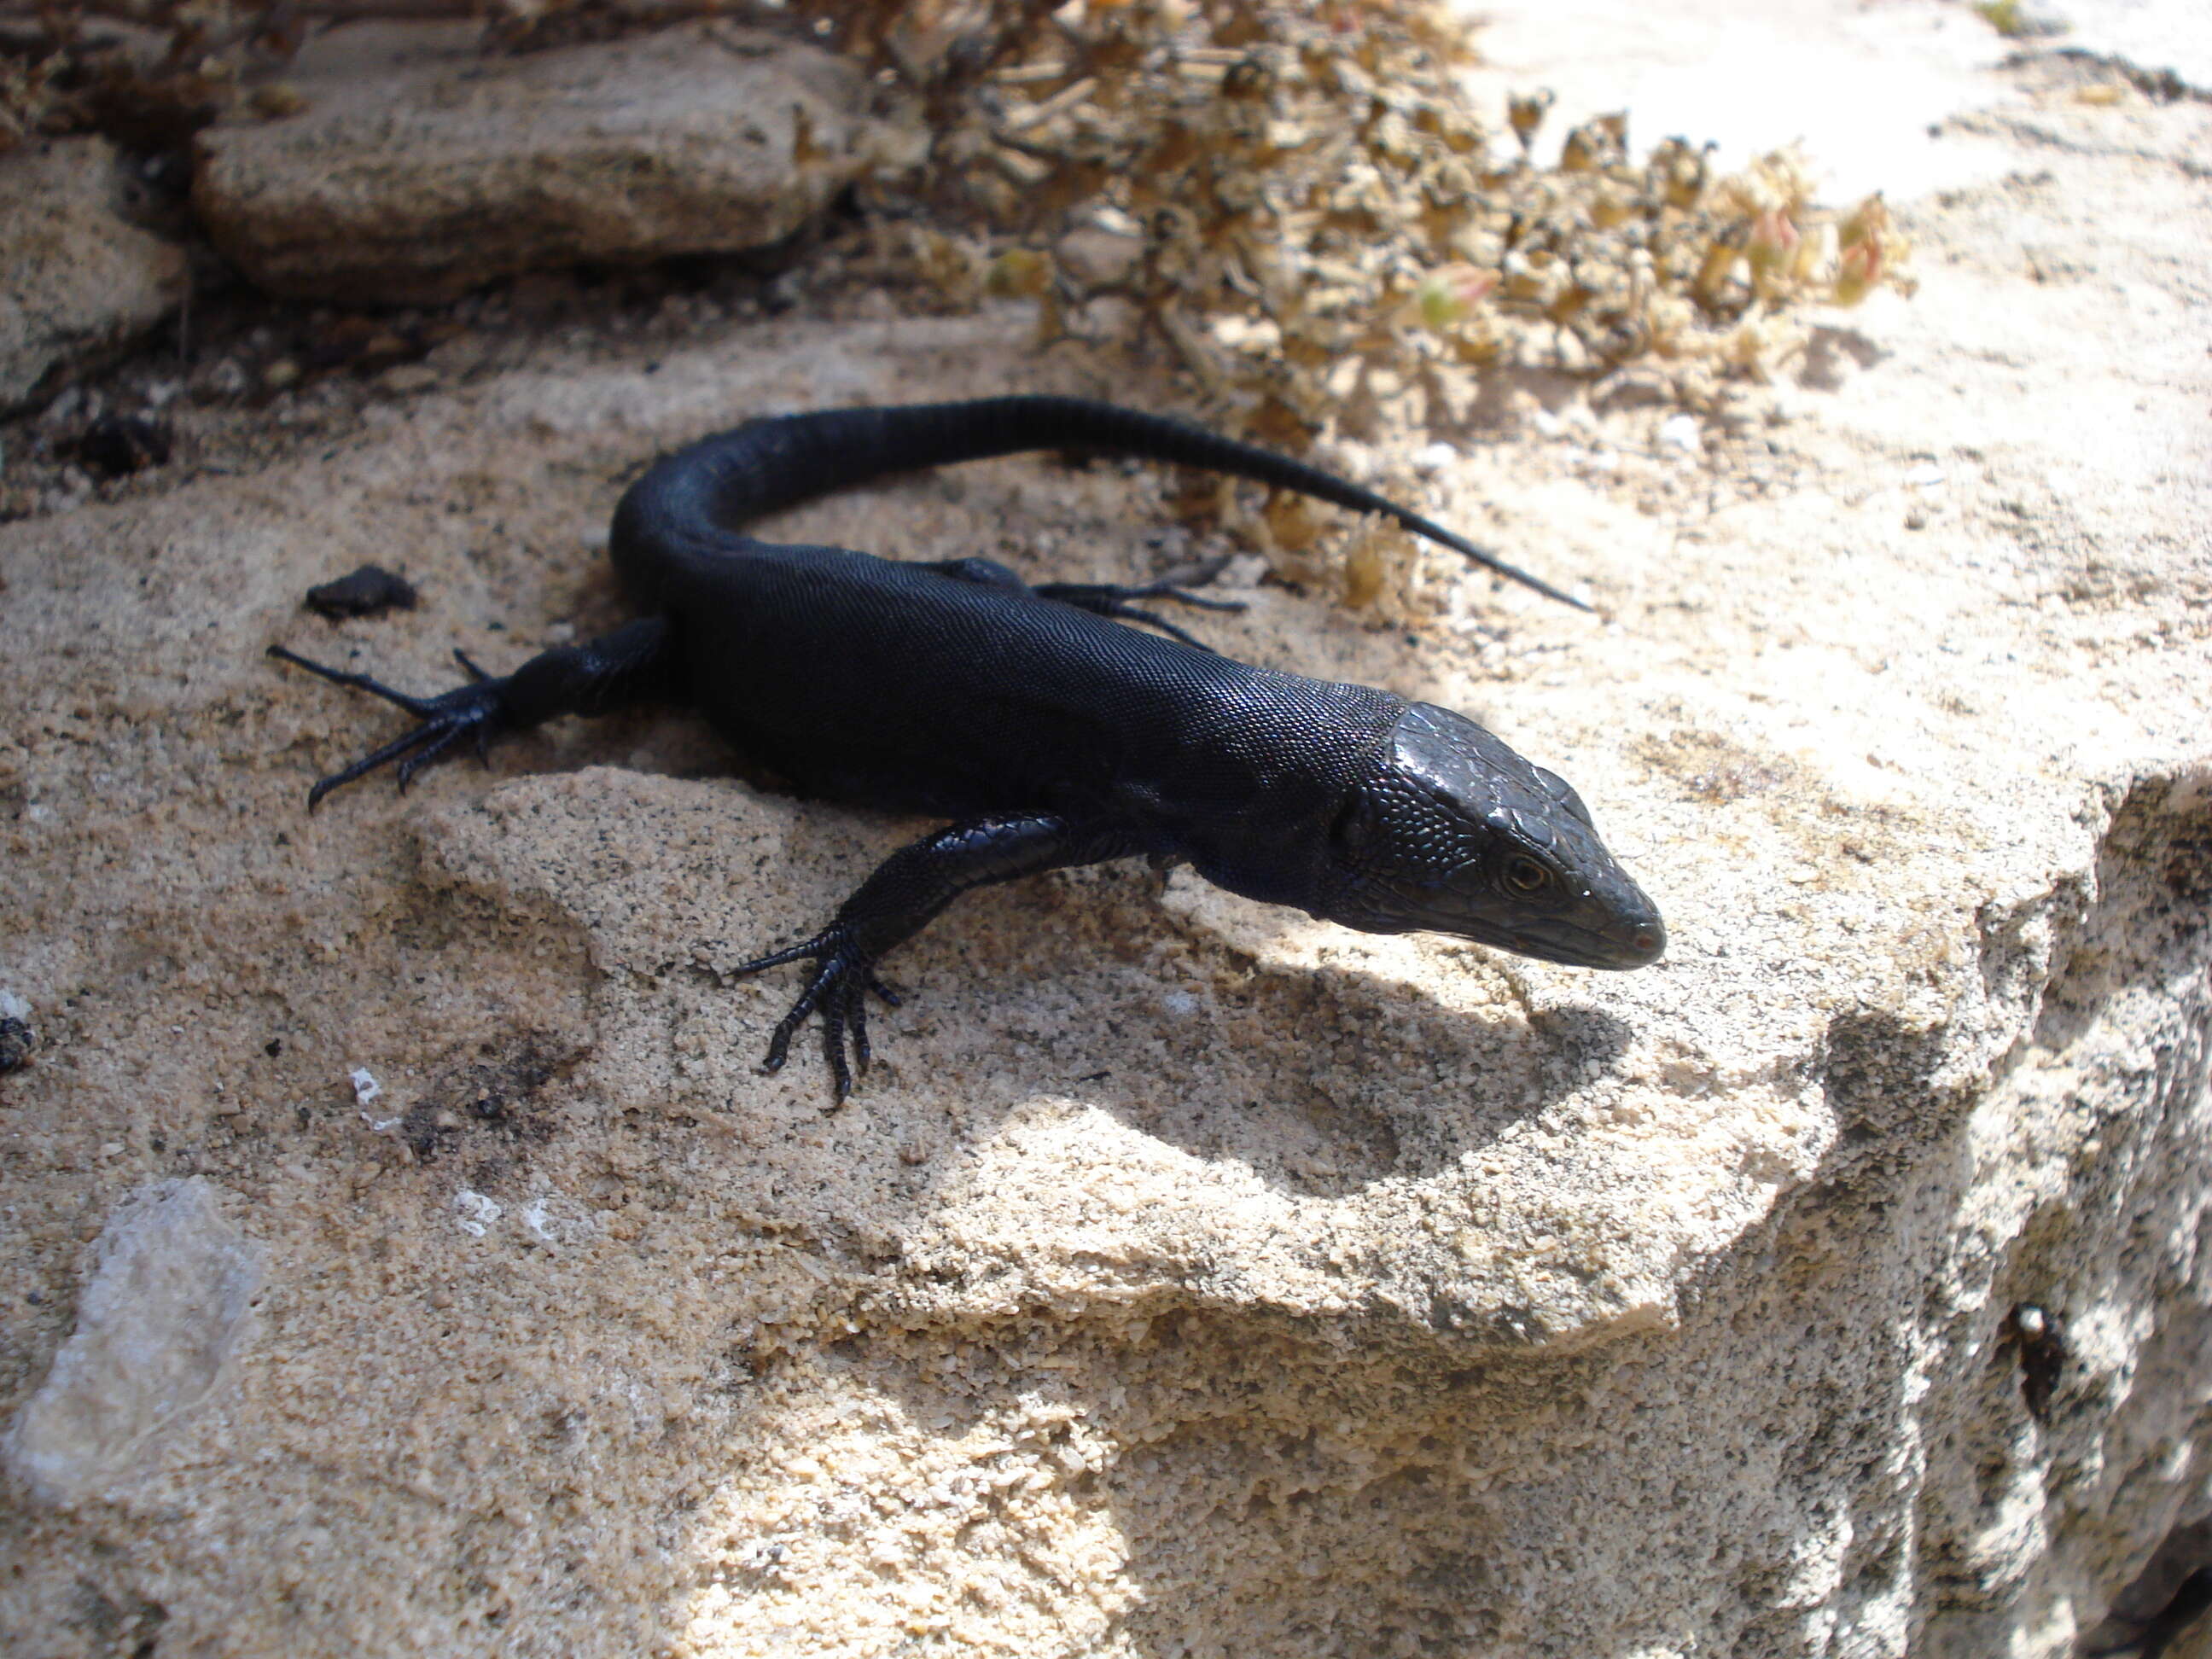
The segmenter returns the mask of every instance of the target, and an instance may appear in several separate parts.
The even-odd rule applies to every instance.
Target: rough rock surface
[[[449,298],[495,277],[538,267],[757,249],[787,237],[895,145],[894,129],[866,116],[866,78],[849,63],[805,45],[726,24],[707,23],[501,60],[479,55],[473,24],[360,25],[331,32],[303,55],[289,82],[307,102],[302,112],[273,121],[245,120],[205,131],[198,142],[193,201],[219,246],[260,288],[275,294],[359,302],[419,302]]]
[[[94,1313],[100,1231],[150,1181],[198,1177],[268,1261],[254,1322],[222,1392],[77,1503],[0,1504],[0,1627],[39,1632],[45,1651],[611,1654],[2063,1656],[2110,1612],[2148,1617],[2211,1503],[2212,492],[2206,442],[2204,103],[2082,102],[2038,64],[1965,75],[1966,117],[2003,163],[1942,198],[1899,202],[1922,249],[1920,296],[1833,317],[1769,422],[1662,443],[1661,410],[1585,413],[1540,383],[1516,393],[1530,419],[1439,461],[1437,506],[1550,574],[1586,576],[1606,624],[1470,580],[1445,623],[1410,641],[1271,586],[1206,629],[1227,650],[1462,706],[1569,776],[1668,913],[1675,943],[1658,969],[1597,977],[1433,940],[1356,937],[1132,866],[1063,873],[966,900],[891,965],[910,1003],[882,1021],[866,1091],[830,1114],[812,1054],[763,1078],[755,1059],[791,988],[716,972],[811,925],[912,825],[779,796],[683,718],[568,724],[421,781],[300,806],[307,780],[397,729],[390,712],[264,663],[271,639],[425,687],[448,681],[452,646],[501,664],[617,614],[593,545],[622,483],[654,452],[763,409],[1072,385],[1006,313],[972,319],[725,322],[647,362],[560,344],[473,386],[386,404],[353,441],[5,528],[0,814],[0,987],[27,1002],[40,1049],[0,1090],[0,1211],[29,1301],[0,1309],[0,1405],[25,1422]],[[1142,478],[1026,459],[898,482],[796,511],[782,531],[920,558],[978,552],[1079,578],[1147,571],[1159,496]],[[417,611],[328,625],[299,610],[307,587],[396,549],[424,596]]]
[[[118,188],[114,148],[100,138],[39,140],[0,156],[0,412],[21,405],[75,366],[98,360],[130,343],[178,307],[185,293],[185,259],[181,249],[131,224],[116,212]]]

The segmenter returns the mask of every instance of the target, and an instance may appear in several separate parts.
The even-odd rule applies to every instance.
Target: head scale
[[[1562,778],[1531,764],[1474,721],[1434,705],[1415,703],[1401,714],[1374,770],[1351,793],[1332,830],[1330,896],[1318,914],[1358,930],[1379,933],[1434,931],[1456,934],[1523,954],[1577,966],[1626,969],[1648,965],[1663,951],[1666,933],[1657,909],[1603,847],[1583,802]]]

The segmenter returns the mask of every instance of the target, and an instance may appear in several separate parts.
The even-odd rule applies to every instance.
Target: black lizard
[[[1140,633],[1116,617],[1167,625],[1129,602],[1145,597],[1200,600],[1164,586],[1029,585],[992,560],[901,562],[828,547],[769,544],[738,533],[740,522],[824,491],[895,471],[1046,447],[1103,451],[1211,469],[1382,515],[1553,597],[1579,603],[1436,525],[1330,474],[1178,422],[1076,398],[1010,397],[956,404],[848,410],[761,419],[661,459],[625,493],[612,520],[611,554],[643,617],[593,642],[547,651],[501,678],[456,654],[475,683],[422,699],[271,647],[273,655],[400,705],[422,722],[407,734],[314,785],[308,801],[394,761],[400,782],[457,747],[569,714],[598,714],[647,699],[691,704],[737,749],[812,794],[958,820],[890,855],[814,937],[743,964],[740,974],[804,959],[812,966],[803,992],[773,1033],[765,1063],[781,1066],[795,1030],[817,1012],[837,1097],[868,1059],[866,994],[894,1001],[875,965],[967,890],[1043,871],[1139,854],[1185,861],[1227,890],[1376,933],[1437,930],[1571,965],[1630,969],[1656,960],[1665,942],[1658,910],[1605,850],[1577,793],[1466,717],[1382,690],[1245,665],[1186,640]]]

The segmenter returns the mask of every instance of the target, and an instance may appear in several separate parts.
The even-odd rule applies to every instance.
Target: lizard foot
[[[1108,618],[1144,623],[1194,647],[1209,651],[1212,648],[1178,625],[1130,601],[1137,599],[1164,599],[1194,608],[1223,612],[1240,612],[1248,608],[1243,602],[1206,597],[1188,590],[1212,580],[1229,562],[1225,557],[1174,572],[1152,583],[1135,585],[1060,583],[1038,585],[1032,591],[1041,597],[1057,600]]]
[[[890,1006],[898,1006],[901,1000],[874,972],[873,961],[846,924],[838,921],[808,940],[740,964],[728,971],[738,976],[803,959],[814,964],[803,991],[773,1032],[762,1069],[773,1073],[784,1065],[792,1037],[808,1017],[818,1010],[822,1015],[823,1052],[832,1077],[835,1098],[841,1104],[852,1091],[854,1067],[865,1073],[872,1055],[866,1025],[866,994],[872,992]],[[848,1036],[853,1054],[848,1064],[846,1045]]]
[[[439,696],[421,698],[400,692],[374,678],[314,662],[279,646],[270,646],[267,654],[307,670],[335,684],[368,692],[407,710],[422,722],[412,731],[313,784],[307,799],[311,811],[329,793],[396,760],[398,787],[404,791],[419,770],[444,756],[464,738],[472,738],[479,760],[484,759],[490,738],[509,724],[502,693],[506,682],[493,678],[458,649],[453,654],[473,681]]]

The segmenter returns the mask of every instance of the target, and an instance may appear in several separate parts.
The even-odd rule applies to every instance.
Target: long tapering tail
[[[1299,492],[1353,511],[1380,514],[1505,578],[1580,610],[1592,606],[1445,528],[1364,488],[1297,460],[1177,421],[1096,401],[1057,396],[1016,395],[961,402],[842,409],[763,418],[708,439],[660,461],[632,487],[617,509],[614,542],[616,559],[658,540],[648,532],[711,526],[728,529],[799,501],[884,475],[961,461],[1043,449],[1090,449],[1207,470]]]

